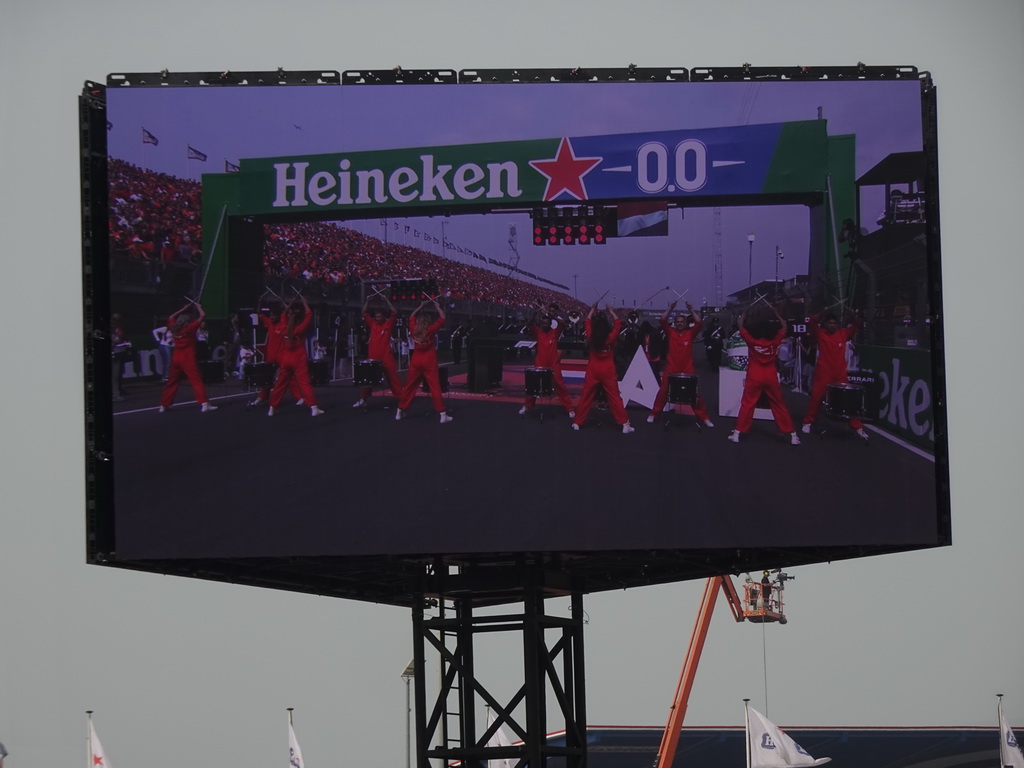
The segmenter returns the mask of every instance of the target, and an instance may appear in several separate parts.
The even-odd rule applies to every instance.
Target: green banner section
[[[822,120],[783,123],[762,191],[764,194],[826,192],[826,178],[822,170],[829,166],[829,138],[826,131],[827,123]]]
[[[860,370],[873,372],[878,378],[881,385],[879,419],[876,426],[934,454],[934,428],[931,353],[918,349],[857,345]]]

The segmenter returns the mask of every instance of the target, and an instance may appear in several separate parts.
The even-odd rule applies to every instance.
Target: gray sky
[[[1017,249],[1024,157],[1018,144],[1024,109],[1017,73],[1024,69],[1024,6],[1017,0],[993,0],[980,4],[911,0],[898,4],[868,0],[854,9],[798,0],[718,4],[695,9],[660,0],[639,5],[524,2],[486,8],[466,0],[430,4],[388,0],[349,8],[317,0],[299,6],[186,0],[173,5],[117,0],[82,3],[6,3],[0,28],[0,138],[5,149],[0,197],[5,285],[10,300],[1,422],[4,426],[3,511],[0,515],[0,734],[13,768],[84,764],[87,708],[115,768],[170,768],[183,762],[282,767],[286,758],[286,707],[295,707],[295,727],[310,768],[356,764],[376,768],[404,764],[404,687],[399,676],[411,654],[409,615],[398,609],[88,567],[84,563],[78,170],[76,98],[85,79],[103,80],[107,72],[379,68],[573,66],[671,66],[911,64],[932,71],[939,89],[939,134],[954,544],[951,548],[797,569],[787,593],[791,623],[784,627],[735,625],[720,605],[690,703],[689,724],[740,725],[743,696],[781,725],[995,725],[995,693],[1002,692],[1011,724],[1024,725],[1024,664],[1019,577],[1024,526],[1020,497],[1020,354],[999,334],[1016,327],[1024,267]],[[587,600],[588,715],[592,724],[664,725],[699,597],[699,583],[593,596]],[[515,680],[497,647],[480,666],[480,677],[500,692]]]

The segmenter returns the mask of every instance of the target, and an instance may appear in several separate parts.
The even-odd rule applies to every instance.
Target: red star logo
[[[101,756],[94,755],[93,758],[93,766],[98,765],[102,766],[104,758]]]
[[[563,192],[567,192],[578,200],[588,199],[583,179],[583,177],[601,162],[603,158],[577,158],[574,154],[568,138],[562,137],[556,158],[548,160],[536,160],[529,163],[534,169],[549,179],[543,196],[544,201],[551,201]]]

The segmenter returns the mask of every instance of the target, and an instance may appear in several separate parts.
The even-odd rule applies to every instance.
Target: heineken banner
[[[241,205],[246,214],[334,210],[341,214],[363,208],[406,209],[424,206],[475,204],[498,206],[580,201],[613,201],[647,196],[660,199],[718,195],[732,196],[819,192],[824,190],[827,155],[826,124],[823,120],[791,123],[473,144],[285,157],[242,159],[238,182],[242,191]]]

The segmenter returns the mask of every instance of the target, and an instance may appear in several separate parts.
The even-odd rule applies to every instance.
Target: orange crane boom
[[[744,619],[743,605],[729,575],[712,577],[707,579],[701,604],[675,694],[669,717],[655,763],[655,768],[670,768],[674,759],[692,687],[719,590],[723,591],[736,621],[741,623]]]

